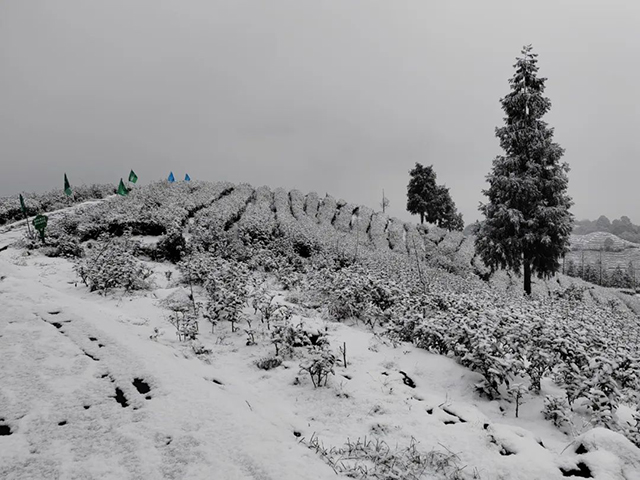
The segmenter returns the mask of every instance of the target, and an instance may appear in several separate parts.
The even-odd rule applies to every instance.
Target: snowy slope
[[[223,478],[227,479],[312,478],[332,478],[333,472],[309,451],[298,445],[287,425],[277,425],[261,406],[260,391],[247,391],[241,378],[183,354],[179,347],[149,340],[150,324],[162,324],[163,312],[154,306],[151,298],[104,300],[74,287],[74,276],[67,262],[42,258],[25,258],[10,250],[0,261],[2,298],[1,327],[0,415],[13,431],[13,435],[0,437],[0,478]],[[151,386],[148,395],[140,394],[132,383],[138,377]],[[115,399],[117,387],[122,391],[129,406],[124,409]],[[225,385],[221,387],[206,379],[213,376],[225,378]],[[245,401],[259,407],[252,413]]]
[[[153,263],[155,288],[151,292],[103,297],[87,291],[79,282],[70,262],[10,247],[0,253],[0,427],[0,478],[5,479],[242,479],[273,480],[336,478],[334,470],[308,444],[319,438],[320,450],[343,446],[347,441],[382,441],[391,448],[404,448],[416,441],[416,448],[433,460],[422,478],[557,479],[579,473],[585,464],[597,479],[640,479],[640,452],[623,436],[600,429],[587,431],[585,438],[566,436],[541,417],[541,396],[527,398],[516,420],[512,402],[483,400],[476,395],[474,385],[481,377],[446,357],[430,354],[409,345],[394,345],[360,325],[326,322],[317,311],[290,303],[300,321],[323,330],[326,326],[334,350],[346,343],[348,367],[338,366],[327,387],[314,389],[309,379],[299,372],[299,359],[286,360],[281,366],[269,371],[259,370],[253,362],[274,352],[266,331],[259,326],[256,346],[246,346],[244,331],[232,333],[228,325],[219,325],[214,333],[201,321],[201,343],[212,352],[199,356],[177,339],[160,300],[182,288],[176,283],[177,272],[172,265]],[[0,241],[11,244],[19,229],[0,234]],[[295,300],[273,287],[279,303]],[[415,382],[415,389],[404,383],[402,371]],[[545,383],[542,393],[555,392],[555,386]],[[156,327],[161,332],[156,341],[149,338]],[[173,271],[173,281],[167,281],[164,271]]]
[[[572,234],[570,237],[572,250],[599,250],[605,248],[605,241],[610,238],[611,241],[611,247],[616,250],[631,249],[636,249],[640,248],[640,245],[628,241],[608,232],[594,232],[584,235],[576,235]]]

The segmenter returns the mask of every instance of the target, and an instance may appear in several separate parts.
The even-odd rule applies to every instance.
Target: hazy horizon
[[[319,193],[378,208],[383,188],[390,201],[389,215],[419,221],[405,212],[408,172],[416,162],[434,166],[439,182],[447,185],[466,224],[482,217],[477,209],[493,158],[502,153],[493,130],[503,122],[499,99],[508,93],[515,60],[524,44],[532,44],[539,57],[540,75],[548,78],[546,94],[554,105],[545,119],[555,130],[555,139],[566,151],[564,158],[571,167],[569,188],[576,220],[626,216],[640,224],[640,210],[635,195],[640,168],[640,148],[632,138],[640,123],[640,68],[633,62],[640,54],[640,4],[628,0],[571,2],[544,0],[535,5],[511,0],[440,2],[325,1],[283,0],[184,1],[116,0],[101,3],[61,0],[54,2],[5,2],[0,8],[0,101],[0,157],[4,171],[0,179],[0,196],[61,188],[64,171],[72,184],[117,182],[133,168],[143,182],[165,178],[172,169],[177,179],[226,180]]]

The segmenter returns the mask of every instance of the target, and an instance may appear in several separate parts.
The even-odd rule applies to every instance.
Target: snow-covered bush
[[[196,340],[198,333],[198,327],[197,316],[191,312],[174,312],[169,316],[169,321],[176,329],[176,334],[178,337],[179,341],[191,340],[192,341]]]
[[[276,295],[275,293],[269,292],[266,289],[260,288],[251,296],[251,304],[254,309],[254,313],[260,312],[261,322],[269,324],[272,315],[275,310],[281,306],[273,302]]]
[[[195,339],[193,339],[190,343],[193,352],[197,355],[207,355],[211,353],[213,351],[210,349],[205,347],[199,340]]]
[[[193,217],[193,223],[191,227],[194,243],[198,244],[203,250],[211,251],[220,255],[228,256],[232,247],[237,247],[232,240],[236,238],[239,245],[243,243],[234,235],[227,235],[232,227],[240,220],[254,191],[250,185],[241,184],[236,186],[229,185],[220,194],[220,198],[210,206],[198,210]]]
[[[393,282],[382,280],[376,276],[372,275],[360,266],[355,265],[335,272],[325,272],[321,274],[325,277],[324,284],[321,288],[327,299],[329,314],[336,320],[340,321],[352,318],[360,320],[373,327],[389,318],[387,314],[396,304],[401,295],[398,289]]]
[[[636,406],[636,410],[633,415],[633,419],[636,423],[623,426],[622,432],[636,447],[640,448],[640,406]]]
[[[34,231],[25,231],[25,236],[23,242],[24,247],[30,250],[34,249],[38,249],[45,255],[49,257],[56,257],[77,258],[83,256],[83,250],[79,240],[76,235],[78,223],[77,217],[72,214],[64,214],[49,222],[45,234],[45,242],[43,243],[40,238],[38,233]]]
[[[543,414],[545,419],[552,421],[555,426],[559,428],[563,428],[571,423],[570,416],[570,407],[566,399],[562,397],[547,395],[544,400]]]
[[[239,290],[222,283],[212,283],[208,284],[208,290],[210,298],[205,307],[209,316],[217,322],[222,321],[227,321],[231,323],[232,331],[235,332],[237,323],[242,320],[243,316],[242,310],[245,303],[245,299]]]
[[[552,333],[547,325],[541,320],[535,321],[535,320],[524,325],[524,330],[521,338],[525,340],[520,347],[519,352],[523,368],[530,380],[530,389],[539,394],[541,387],[541,381],[544,376],[549,373],[554,365],[554,358],[551,348],[551,338]]]
[[[303,360],[300,364],[300,371],[308,373],[314,386],[315,387],[326,386],[330,374],[335,375],[334,367],[336,363],[336,356],[328,350],[322,348],[320,349],[309,349],[308,357]]]
[[[85,257],[77,262],[74,268],[85,285],[92,291],[98,291],[104,295],[114,288],[124,288],[125,291],[146,289],[149,285],[148,280],[152,273],[150,269],[136,259],[133,253],[133,247],[129,234],[122,237],[112,237],[102,236],[98,242],[87,245]]]
[[[591,422],[596,426],[604,426],[612,429],[613,421],[613,417],[618,407],[620,398],[620,392],[619,385],[613,375],[614,365],[613,361],[605,357],[600,356],[591,359],[589,363],[585,383],[586,391],[581,395],[586,399],[585,406],[590,410],[591,416]]]
[[[193,298],[189,292],[182,288],[178,288],[167,296],[160,302],[161,306],[170,310],[173,312],[179,312],[184,313],[190,310],[196,313],[196,305]]]
[[[247,298],[248,271],[242,264],[236,262],[216,261],[218,269],[213,271],[208,272],[204,285],[208,296],[205,306],[206,317],[214,324],[219,321],[227,321],[231,323],[232,331],[236,331],[236,324],[243,319],[243,309],[246,304]]]
[[[56,257],[77,258],[83,256],[83,250],[78,238],[65,232],[61,232],[55,236],[47,236],[46,245],[41,251],[48,257]]]
[[[277,322],[281,324],[289,320],[293,314],[293,312],[289,306],[280,304],[274,302],[275,294],[262,289],[252,300],[252,305],[256,313],[260,313],[261,322],[267,324],[267,329],[270,330],[270,326],[273,321]]]
[[[202,250],[196,246],[189,245],[185,250],[185,253],[181,261],[177,263],[178,268],[186,282],[190,282],[194,285],[204,285],[212,271],[223,270],[227,268],[228,261]]]
[[[274,319],[271,337],[271,341],[274,345],[276,350],[276,356],[289,357],[293,356],[295,348],[304,347],[315,347],[322,348],[328,345],[328,340],[325,332],[321,331],[316,328],[311,328],[305,325],[302,321],[295,323],[286,318],[286,320]]]
[[[265,245],[272,241],[276,225],[273,201],[273,194],[269,188],[265,186],[257,188],[246,205],[246,209],[238,222],[238,229],[241,240],[246,244],[258,244]]]
[[[156,260],[167,260],[173,263],[179,262],[184,254],[187,246],[186,241],[180,230],[175,229],[168,232],[160,238],[156,245],[155,252]]]
[[[503,385],[508,388],[515,379],[527,381],[532,392],[539,392],[542,379],[550,375],[567,394],[567,408],[579,406],[594,424],[616,429],[616,411],[621,401],[634,402],[638,395],[637,348],[631,338],[636,338],[639,328],[636,320],[623,316],[623,311],[611,312],[603,302],[582,302],[575,289],[561,290],[561,294],[548,296],[543,299],[527,300],[516,296],[485,293],[477,287],[454,295],[449,291],[452,285],[441,291],[432,291],[414,296],[408,301],[401,297],[402,315],[394,315],[388,327],[388,333],[393,339],[407,341],[436,353],[454,356],[464,365],[483,375],[483,380],[478,386],[480,391],[494,398],[504,393]],[[441,289],[443,285],[433,284],[435,290]]]
[[[573,283],[567,287],[563,289],[555,291],[556,298],[565,299],[570,301],[579,302],[583,300],[586,288]]]
[[[282,359],[278,357],[272,357],[267,357],[257,360],[255,363],[258,368],[264,370],[270,370],[279,366],[282,364]]]

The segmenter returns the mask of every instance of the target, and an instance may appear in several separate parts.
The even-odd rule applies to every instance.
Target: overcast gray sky
[[[226,0],[0,0],[0,195],[61,187],[65,170],[72,183],[116,182],[133,168],[143,182],[166,177],[171,169],[181,179],[187,171],[193,179],[225,180],[327,193],[354,203],[377,206],[383,187],[391,203],[390,214],[410,219],[405,211],[408,170],[417,162],[434,165],[439,181],[447,185],[466,222],[480,218],[477,208],[493,158],[501,152],[493,130],[503,122],[499,99],[506,94],[516,56],[524,44],[533,43],[553,106],[547,117],[571,167],[570,189],[577,218],[626,215],[640,224],[638,189],[640,173],[640,1],[636,0],[438,0]]]

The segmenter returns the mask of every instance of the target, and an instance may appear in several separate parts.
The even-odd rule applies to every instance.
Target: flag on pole
[[[189,175],[187,174],[185,174],[185,179],[183,180],[188,181],[190,181],[191,180]]]
[[[66,172],[64,175],[64,192],[67,196],[71,196],[72,194],[72,192],[70,184],[67,177]]]
[[[122,177],[121,179],[118,188],[117,193],[122,196],[126,196],[129,193],[125,185],[124,184]]]
[[[128,181],[135,184],[137,182],[138,178],[138,177],[132,169],[129,175]]]
[[[174,172],[170,172],[169,176],[168,177],[168,181],[171,183],[173,183],[175,180],[173,173]]]

